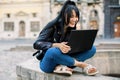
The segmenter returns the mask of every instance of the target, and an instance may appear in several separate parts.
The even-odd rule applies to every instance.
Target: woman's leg
[[[68,55],[64,54],[57,48],[51,48],[46,51],[48,52],[46,52],[44,57],[40,63],[40,68],[45,72],[53,72],[53,71],[58,64],[69,66],[73,66],[75,62],[74,59],[75,58],[73,58]]]
[[[87,63],[81,62],[77,60],[76,60],[68,55],[64,54],[62,54],[62,52],[57,48],[51,48],[48,50],[47,51],[43,59],[40,64],[40,68],[45,72],[49,72],[47,73],[52,72],[53,72],[53,71],[58,64],[69,66],[76,66],[81,68],[85,68],[87,65]],[[95,68],[92,68],[88,70],[90,71],[88,72],[92,73],[93,71],[93,73],[97,71],[96,70]]]
[[[78,53],[70,55],[70,56],[75,58],[76,60],[84,62],[82,61],[84,61],[92,57],[93,57],[96,52],[96,47],[94,46],[91,48],[92,49],[81,53]]]
[[[96,47],[94,45],[91,49],[91,50],[86,51],[82,53],[74,54],[76,55],[70,55],[76,59],[75,62],[74,66],[70,68],[74,68],[75,66],[85,69],[85,67],[89,67],[87,63],[83,62],[84,61],[87,59],[91,58],[96,52]],[[87,74],[89,73],[89,75],[92,74],[90,75],[95,75],[97,73],[97,69],[94,67],[92,67],[88,69]],[[81,63],[81,61],[82,61],[82,62]]]

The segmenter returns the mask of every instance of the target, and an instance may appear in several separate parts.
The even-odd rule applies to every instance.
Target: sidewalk
[[[26,50],[22,51],[18,50],[14,51],[10,51],[11,48],[15,48],[17,46],[22,46],[20,45],[25,46],[32,46],[33,40],[0,40],[0,80],[16,80],[16,76],[17,78],[16,73],[16,65],[19,63],[21,63],[29,59],[33,58],[32,53],[33,55],[33,51],[24,51]]]
[[[0,40],[0,44],[5,44],[3,45],[12,44],[16,45],[21,44],[26,44],[24,45],[29,44],[33,44],[35,40],[36,39],[12,39],[14,40],[10,39],[12,40]],[[94,43],[95,44],[102,43],[100,42],[105,43],[120,43],[120,38],[115,38],[117,39],[96,39]]]

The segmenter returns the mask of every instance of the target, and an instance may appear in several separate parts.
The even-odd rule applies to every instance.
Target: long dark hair
[[[62,30],[64,29],[66,22],[65,24],[65,16],[64,18],[65,12],[68,14],[67,10],[68,11],[75,10],[76,14],[78,17],[79,20],[79,11],[77,7],[76,6],[75,2],[68,0],[63,4],[63,5],[57,17],[53,20],[52,20],[50,24],[47,24],[48,27],[49,25],[49,27],[54,25],[58,25],[56,24],[60,23],[59,26]],[[70,17],[72,16],[69,16],[67,20],[68,22],[67,23],[69,23]],[[71,15],[72,13],[73,12],[68,13]],[[71,6],[71,7],[70,8],[70,6]]]
[[[62,18],[64,22],[64,24],[68,25],[70,21],[70,17],[71,18],[73,13],[71,12],[74,10],[76,14],[77,18],[78,16],[78,22],[79,20],[79,11],[77,7],[72,5],[68,5],[68,6],[65,10],[64,15],[63,13]]]
[[[55,20],[58,21],[62,20],[60,19],[64,20],[63,17],[63,16],[65,12],[66,8],[69,8],[67,7],[71,5],[76,6],[75,2],[68,0],[63,4],[63,6],[60,11],[58,15]]]

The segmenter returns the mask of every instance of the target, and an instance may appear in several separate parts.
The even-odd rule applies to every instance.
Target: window
[[[32,21],[31,24],[31,31],[34,32],[38,32],[40,29],[40,25],[38,21]]]
[[[120,4],[120,0],[119,1],[119,6]]]
[[[113,5],[118,5],[119,4],[119,0],[110,0],[110,4]]]
[[[78,5],[79,4],[83,2],[81,0],[77,0]]]
[[[4,31],[14,31],[14,22],[4,22]]]
[[[99,19],[97,10],[92,10],[90,14],[89,20],[91,21],[89,21],[90,29],[98,29],[99,25],[98,21],[99,23]]]
[[[32,13],[33,18],[34,17],[37,17],[37,14],[36,13]]]
[[[66,1],[64,0],[56,0],[54,1],[61,2]]]
[[[78,0],[76,1],[80,1],[82,0]]]
[[[66,1],[67,0],[54,0],[60,2]],[[72,0],[70,1],[75,1],[76,2],[81,0]]]
[[[100,0],[94,0],[92,1],[99,2],[100,2]]]
[[[6,14],[7,18],[10,18],[10,14],[8,13]]]

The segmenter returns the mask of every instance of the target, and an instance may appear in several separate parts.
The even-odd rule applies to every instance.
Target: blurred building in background
[[[105,33],[105,37],[108,38],[120,38],[120,0],[104,0],[104,5],[105,19],[104,29]]]
[[[40,30],[42,29],[43,25],[44,24],[50,20],[50,1],[48,0],[0,0],[0,39],[10,39],[25,38],[30,39],[35,38],[37,37]]]
[[[16,39],[20,38],[27,39],[32,39],[37,37],[42,29],[49,21],[53,19],[58,15],[61,8],[61,7],[66,0],[0,0],[0,30],[1,36],[0,34],[0,39]],[[116,36],[117,36],[120,37],[119,35],[119,31],[120,29],[117,27],[115,26],[119,26],[120,15],[118,9],[119,11],[119,7],[117,6],[116,5],[120,3],[120,0],[73,0],[71,1],[75,1],[79,9],[80,13],[80,25],[81,29],[99,29],[99,31],[97,35],[97,37],[102,38],[113,38]],[[117,2],[116,3],[115,5],[113,2],[114,6],[110,6],[112,2],[109,1]],[[111,16],[110,15],[114,13],[116,15]],[[111,20],[115,19],[116,17],[116,22]],[[114,18],[112,17],[114,16]],[[113,36],[114,34],[115,36]],[[104,19],[105,18],[107,19]]]
[[[100,37],[104,37],[104,11],[103,13],[104,9],[103,0],[73,0],[71,1],[75,1],[79,9],[80,13],[80,25],[81,29],[99,29],[99,31],[97,36]],[[64,4],[62,3],[66,0],[51,0],[51,5],[50,3],[51,7],[50,10],[51,12],[52,18],[56,17],[54,16],[58,14],[60,9],[62,8],[60,7]]]

